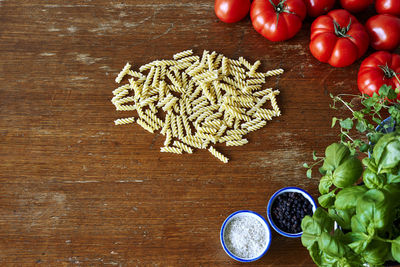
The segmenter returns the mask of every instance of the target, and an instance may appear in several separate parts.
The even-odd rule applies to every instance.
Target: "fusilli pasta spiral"
[[[279,91],[271,88],[263,88],[267,77],[282,74],[282,69],[271,70],[264,73],[259,71],[260,61],[251,64],[241,56],[238,60],[228,58],[221,54],[204,50],[201,56],[194,55],[191,49],[173,55],[173,60],[156,60],[142,66],[136,71],[130,70],[131,66],[128,62],[115,79],[118,84],[128,75],[128,83],[117,88],[112,91],[113,97],[111,101],[119,111],[137,111],[138,119],[133,117],[117,119],[113,122],[117,125],[136,123],[146,130],[153,133],[157,130],[161,129],[160,133],[165,136],[164,145],[159,151],[180,154],[184,152],[193,153],[192,147],[206,149],[213,155],[226,164],[229,159],[215,149],[213,144],[226,142],[226,146],[240,146],[249,142],[244,136],[250,132],[257,130],[265,126],[267,122],[281,113],[276,100]],[[165,114],[165,118],[160,117],[160,112]],[[268,100],[272,109],[269,107]]]

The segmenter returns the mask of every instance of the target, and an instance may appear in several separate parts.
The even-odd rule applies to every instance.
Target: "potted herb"
[[[340,102],[351,111],[352,116],[348,118],[333,118],[332,127],[339,121],[341,142],[332,144],[326,148],[325,157],[317,157],[314,152],[313,157],[315,162],[312,166],[304,165],[308,169],[307,176],[311,177],[311,169],[319,163],[323,163],[319,170],[322,176],[319,185],[319,191],[321,195],[318,199],[320,206],[313,215],[304,217],[301,224],[303,232],[301,239],[302,243],[308,250],[314,262],[319,266],[380,266],[389,261],[395,261],[400,262],[400,129],[394,127],[396,121],[400,121],[400,103],[390,103],[397,96],[396,92],[384,85],[373,97],[357,96],[350,102],[344,101],[346,95],[332,96],[334,103],[333,108]],[[353,104],[355,99],[360,99],[361,109],[356,109]],[[382,124],[383,114],[390,115],[392,119]],[[358,139],[350,136],[357,131]],[[381,130],[389,129],[394,130],[389,133]],[[376,130],[376,125],[381,125],[381,129]],[[362,154],[366,155],[361,162]]]

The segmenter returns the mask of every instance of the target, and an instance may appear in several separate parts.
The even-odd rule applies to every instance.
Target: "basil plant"
[[[323,164],[319,170],[322,175],[319,185],[319,191],[321,195],[318,199],[320,206],[312,216],[306,216],[302,221],[301,225],[303,232],[301,239],[302,243],[308,250],[314,262],[319,266],[381,266],[388,261],[395,261],[400,262],[400,129],[391,133],[383,135],[374,145],[369,158],[365,158],[361,161],[351,153],[348,147],[340,143],[334,143],[326,148]]]

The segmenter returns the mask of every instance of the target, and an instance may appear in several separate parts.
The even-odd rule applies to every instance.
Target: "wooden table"
[[[219,231],[222,223],[229,214],[239,209],[250,209],[265,216],[268,198],[277,190],[286,186],[300,186],[317,198],[318,179],[307,179],[302,163],[312,161],[312,151],[322,154],[326,146],[337,139],[337,131],[330,128],[331,116],[344,116],[344,110],[333,111],[329,108],[330,100],[329,93],[357,93],[356,76],[361,60],[348,68],[335,68],[318,62],[310,53],[308,47],[311,19],[305,22],[300,33],[288,42],[271,43],[253,29],[249,18],[235,24],[224,24],[215,17],[212,0],[78,1],[1,0],[0,6],[0,266],[100,266],[197,266],[240,265],[225,254],[219,241]],[[252,61],[261,59],[263,71],[279,67],[286,70],[280,77],[269,78],[267,84],[281,90],[278,101],[283,114],[261,130],[249,134],[250,143],[241,147],[220,147],[221,151],[230,157],[230,163],[222,164],[203,149],[192,155],[177,155],[159,152],[164,139],[160,134],[150,134],[137,125],[113,126],[113,120],[126,115],[116,111],[110,101],[115,84],[114,78],[127,61],[133,62],[134,68],[156,59],[172,58],[173,53],[192,48],[199,55],[205,49],[222,53],[231,58],[245,57]],[[271,250],[253,265],[274,266],[313,266],[312,261],[299,239],[287,239],[273,232]]]

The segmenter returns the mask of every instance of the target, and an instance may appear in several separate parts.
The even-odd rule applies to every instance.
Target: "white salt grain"
[[[250,258],[254,258],[260,255],[265,249],[267,242],[267,236],[266,231],[264,227],[257,219],[252,216],[240,216],[232,219],[226,226],[224,234],[224,240],[227,247],[229,251],[237,257],[249,259]]]

